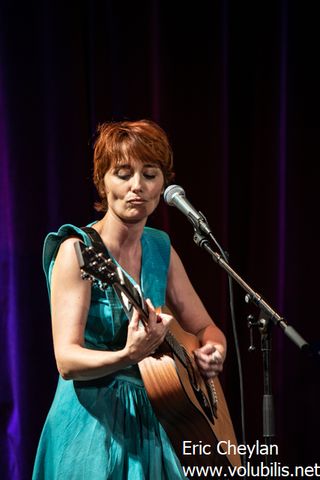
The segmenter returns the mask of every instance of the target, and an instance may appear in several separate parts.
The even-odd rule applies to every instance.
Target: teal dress
[[[172,480],[185,479],[180,463],[163,428],[159,423],[152,409],[137,366],[133,366],[96,380],[84,381],[65,381],[60,376],[54,400],[46,420],[39,443],[32,480],[122,480],[129,479]],[[103,350],[121,349],[126,343],[127,318],[111,286],[104,292],[93,285],[91,304],[85,331],[85,346],[90,349]],[[142,262],[140,286],[144,296],[150,298],[155,307],[164,305],[170,252],[170,242],[168,236],[161,231],[145,227],[141,240],[142,248]],[[52,269],[59,246],[64,239],[71,235],[80,236],[86,244],[90,246],[90,239],[82,230],[72,225],[63,225],[57,233],[50,233],[45,240],[43,262],[49,290]]]

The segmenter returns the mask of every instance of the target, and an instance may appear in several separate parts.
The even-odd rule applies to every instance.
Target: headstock
[[[75,250],[81,271],[81,275],[83,279],[89,280],[96,284],[103,290],[107,288],[108,285],[112,285],[115,283],[121,283],[123,275],[121,269],[115,265],[111,258],[106,258],[104,254],[95,250],[92,246],[88,247],[81,241],[77,241],[75,244]]]
[[[86,245],[82,242],[78,240],[75,244],[75,249],[81,272],[82,279],[89,280],[103,291],[110,285],[114,288],[127,315],[130,318],[132,314],[132,308],[135,307],[141,315],[143,323],[147,323],[148,317],[148,311],[139,287],[135,286],[125,274],[122,270],[110,257],[108,258],[101,252],[96,251],[94,247]]]

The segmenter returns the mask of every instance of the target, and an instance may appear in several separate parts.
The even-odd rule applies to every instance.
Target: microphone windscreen
[[[164,200],[168,205],[172,205],[173,204],[172,201],[175,195],[178,194],[182,196],[185,196],[185,192],[183,188],[181,186],[177,185],[169,185],[164,192]]]

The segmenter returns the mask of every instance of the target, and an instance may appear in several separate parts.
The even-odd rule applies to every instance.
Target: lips
[[[138,198],[129,199],[127,202],[131,204],[135,204],[134,205],[138,204],[142,204],[146,202],[147,201],[143,199],[138,197]]]

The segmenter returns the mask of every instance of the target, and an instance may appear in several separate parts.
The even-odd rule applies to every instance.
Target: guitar
[[[184,331],[176,320],[170,326],[164,341],[155,353],[139,362],[139,368],[149,399],[158,418],[165,430],[182,465],[187,466],[206,466],[215,465],[224,467],[241,465],[240,455],[234,452],[234,447],[230,451],[226,448],[228,444],[238,446],[225,398],[218,378],[206,380],[201,376],[192,353],[199,345],[197,337]],[[91,281],[104,291],[110,284],[114,289],[130,321],[134,308],[138,310],[143,325],[148,324],[148,311],[139,287],[135,286],[116,263],[93,247],[87,247],[82,241],[76,241],[75,248],[82,277]]]

